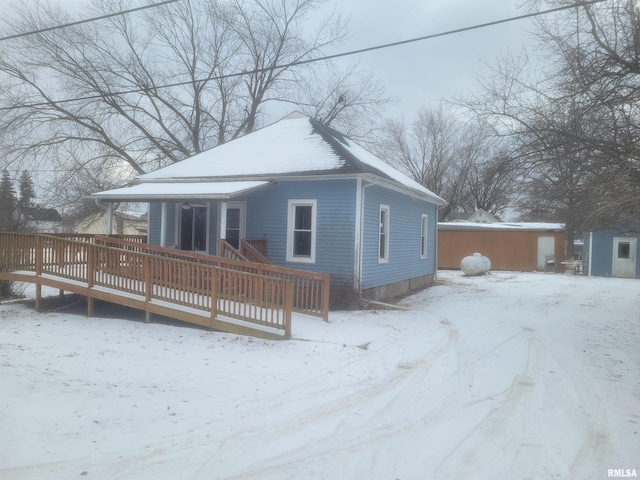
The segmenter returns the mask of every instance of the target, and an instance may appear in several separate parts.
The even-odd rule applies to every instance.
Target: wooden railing
[[[248,261],[239,250],[235,248],[230,244],[223,239],[219,242],[219,256],[227,259],[244,261]]]
[[[95,242],[124,249],[132,249],[150,254],[210,265],[255,274],[290,280],[294,284],[293,301],[293,311],[320,317],[328,322],[330,283],[330,278],[328,274],[324,274],[280,267],[270,264],[250,262],[240,255],[243,260],[235,258],[239,254],[227,242],[221,241],[221,249],[225,248],[228,253],[221,256],[217,256],[145,244],[141,244],[129,242],[109,236],[110,237],[96,237]]]
[[[12,279],[12,271],[34,272],[40,284],[46,284],[42,275],[66,279],[86,285],[87,295],[91,297],[96,287],[145,298],[128,304],[149,311],[175,313],[177,307],[188,307],[207,313],[212,321],[226,317],[283,331],[285,337],[290,337],[293,296],[293,282],[284,278],[227,268],[208,263],[151,254],[144,250],[144,244],[107,237],[95,237],[92,242],[72,240],[56,236],[0,233],[0,279]],[[109,301],[118,302],[116,297],[107,297]],[[123,242],[118,249],[112,244]]]
[[[252,262],[151,245],[138,241],[134,242],[114,236],[86,236],[83,243],[93,243],[122,250],[164,257],[187,262],[191,262],[244,272],[250,274],[272,277],[291,281],[293,285],[293,311],[320,317],[328,322],[330,281],[329,275],[281,267],[269,264]],[[77,245],[67,245],[64,249],[60,246],[53,248],[51,241],[45,239],[43,244],[47,251],[46,262],[55,264],[62,262],[70,269],[73,264],[83,265],[88,261],[83,252]],[[5,243],[10,244],[10,235],[19,235],[20,240],[16,240],[17,243],[26,245],[26,249],[22,250],[16,245],[17,250],[11,249],[11,255],[16,255],[21,258],[28,259],[34,264],[35,260],[34,252],[35,248],[34,239],[38,236],[21,234],[0,234],[4,236],[0,241],[0,253]],[[29,270],[21,267],[13,270]]]
[[[242,239],[240,244],[241,248],[240,250],[243,257],[249,261],[258,263],[271,264],[271,262],[267,259],[266,254],[266,240],[253,241]]]
[[[261,239],[242,239],[240,244],[247,244],[260,253],[263,257],[267,258],[267,241],[265,237]]]
[[[104,235],[86,234],[64,233],[52,233],[46,235],[73,240],[82,241],[86,242],[93,243],[96,238],[102,238]],[[147,235],[121,234],[114,234],[107,237],[113,238],[127,241],[137,243],[147,243]]]

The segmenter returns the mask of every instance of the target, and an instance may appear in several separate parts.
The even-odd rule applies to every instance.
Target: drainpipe
[[[363,258],[364,226],[364,216],[365,194],[365,189],[370,186],[374,185],[374,182],[370,182],[366,184],[362,178],[357,178],[357,184],[356,207],[357,216],[356,221],[355,244],[355,259],[354,272],[355,276],[354,281],[354,287],[359,296],[362,292]]]
[[[438,228],[439,218],[439,211],[444,205],[436,205],[435,214],[435,257],[434,280],[435,282],[438,278],[438,259],[439,237],[439,232]],[[428,246],[428,239],[427,244]]]
[[[592,276],[592,259],[593,239],[593,231],[589,232],[589,243],[588,260],[587,258],[588,264],[588,277]]]

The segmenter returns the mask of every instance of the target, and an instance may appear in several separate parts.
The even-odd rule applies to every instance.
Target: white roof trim
[[[161,200],[200,199],[225,200],[245,192],[265,186],[271,182],[264,181],[205,182],[191,182],[178,181],[174,182],[147,182],[134,185],[96,193],[91,195],[92,198],[107,201],[111,200],[116,201],[133,200],[138,201]]]
[[[527,222],[507,222],[485,223],[480,223],[464,221],[455,221],[451,222],[438,222],[438,230],[484,230],[488,231],[493,230],[528,231],[543,231],[541,232],[555,231],[560,232],[565,230],[565,225],[561,223]]]

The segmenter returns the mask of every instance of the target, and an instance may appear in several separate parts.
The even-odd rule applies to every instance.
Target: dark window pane
[[[239,249],[240,245],[240,239],[239,230],[233,230],[227,229],[226,234],[226,242],[236,249]]]
[[[227,228],[232,229],[239,229],[240,225],[240,208],[231,208],[227,210]]]
[[[427,219],[424,217],[422,217],[421,226],[421,256],[426,258],[427,242],[427,237],[426,233],[427,227]]]
[[[379,238],[379,259],[386,260],[386,246],[387,222],[388,222],[387,215],[387,211],[380,209]]]
[[[312,236],[311,232],[301,231],[294,231],[294,256],[300,256],[311,257],[311,240]]]
[[[193,218],[192,207],[187,205],[183,205],[181,212],[180,242],[180,248],[183,250],[192,250],[192,240]]]
[[[207,217],[207,207],[194,207],[194,218],[193,251],[206,251],[206,238],[207,234],[206,230],[207,222],[206,215]]]
[[[627,259],[631,258],[630,257],[630,243],[628,242],[619,242],[618,245],[618,258]]]
[[[312,206],[295,206],[295,230],[311,230]]]
[[[240,208],[229,208],[227,210],[226,221],[227,219],[226,230],[226,241],[232,246],[238,250],[240,246]]]

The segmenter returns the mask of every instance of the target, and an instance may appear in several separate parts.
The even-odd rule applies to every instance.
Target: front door
[[[245,238],[245,220],[246,204],[238,202],[231,202],[227,204],[225,240],[232,246],[238,250],[240,247],[240,240]]]
[[[612,277],[626,277],[635,278],[636,272],[637,240],[636,238],[624,237],[614,237],[613,242]]]
[[[185,250],[207,252],[208,215],[208,207],[200,205],[182,204],[180,211],[180,249]]]

